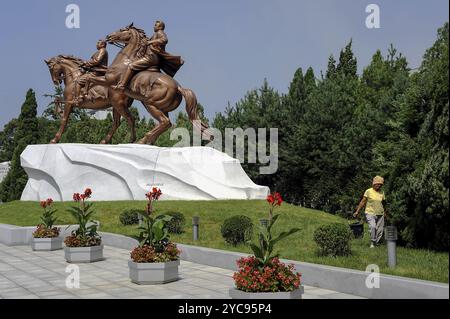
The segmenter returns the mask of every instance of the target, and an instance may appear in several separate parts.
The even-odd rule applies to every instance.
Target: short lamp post
[[[193,216],[192,220],[193,230],[193,240],[196,241],[198,240],[199,236],[199,216]]]
[[[394,268],[396,265],[396,248],[397,234],[397,230],[396,226],[387,226],[385,229],[385,237],[387,244],[388,264],[389,268]]]

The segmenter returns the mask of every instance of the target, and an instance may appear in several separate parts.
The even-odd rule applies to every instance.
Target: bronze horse
[[[89,91],[87,97],[82,103],[78,104],[74,103],[75,97],[75,92],[76,79],[82,75],[81,66],[84,61],[71,56],[60,55],[45,61],[48,66],[53,82],[57,87],[64,81],[64,90],[63,94],[64,110],[61,117],[59,129],[55,136],[50,143],[58,143],[63,133],[68,122],[69,116],[75,106],[84,109],[102,110],[113,107],[113,124],[111,129],[105,138],[99,143],[105,144],[110,142],[114,133],[119,126],[121,116],[124,116],[128,121],[131,131],[131,140],[132,144],[136,140],[135,127],[135,121],[132,115],[129,111],[133,99],[127,96],[122,92],[111,90],[102,86],[92,86]]]
[[[184,96],[186,104],[186,110],[190,120],[193,124],[194,128],[199,129],[203,136],[207,139],[212,139],[207,125],[201,122],[198,115],[197,108],[197,100],[193,91],[182,87],[170,76],[160,72],[152,70],[148,70],[142,71],[133,76],[128,86],[124,91],[112,89],[112,86],[117,84],[121,75],[126,69],[129,63],[137,59],[144,46],[149,42],[144,31],[135,27],[131,24],[122,29],[107,36],[106,40],[111,43],[119,44],[123,44],[123,47],[116,57],[104,76],[92,78],[90,81],[93,85],[92,89],[99,87],[103,87],[107,92],[108,99],[115,110],[117,104],[116,99],[121,101],[123,106],[126,103],[131,104],[130,100],[135,99],[141,101],[148,111],[159,123],[141,139],[138,143],[145,144],[153,144],[161,134],[171,127],[171,124],[168,113],[176,109],[180,104]],[[129,123],[134,131],[134,119],[130,118]],[[128,112],[128,108],[122,108],[122,112]],[[110,133],[115,133],[112,128]],[[125,115],[118,111],[120,115]]]

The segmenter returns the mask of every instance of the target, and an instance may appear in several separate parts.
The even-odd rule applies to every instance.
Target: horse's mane
[[[146,34],[144,30],[136,27],[134,26],[129,26],[129,28],[131,28],[135,30],[140,33],[140,34],[142,37],[146,37]]]
[[[132,29],[138,32],[140,37],[139,41],[139,45],[136,56],[139,57],[139,58],[143,56],[147,47],[147,44],[148,38],[144,30],[136,27],[133,25],[131,25],[126,28],[131,29]]]
[[[58,55],[57,57],[60,59],[70,60],[71,61],[78,65],[82,65],[84,62],[83,60],[72,55]]]

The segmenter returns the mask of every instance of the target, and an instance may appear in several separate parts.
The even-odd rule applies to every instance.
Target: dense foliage
[[[119,215],[119,219],[122,225],[131,225],[138,224],[139,222],[139,213],[142,217],[145,212],[144,210],[128,209],[124,211]]]
[[[320,255],[330,256],[334,257],[339,256],[346,256],[351,254],[351,250],[350,243],[353,235],[348,225],[337,223],[330,224],[321,226],[315,230],[313,237],[314,240],[318,246]]]
[[[366,189],[370,187],[373,176],[382,175],[386,180],[385,191],[392,219],[388,221],[398,226],[400,233],[400,244],[442,250],[449,250],[448,223],[449,174],[448,123],[448,22],[438,32],[437,40],[431,48],[426,51],[421,66],[413,71],[409,68],[406,58],[391,45],[385,57],[379,50],[374,54],[369,65],[362,70],[362,74],[357,74],[357,61],[352,51],[351,41],[340,53],[338,62],[331,55],[325,75],[317,79],[311,67],[304,73],[301,68],[296,71],[287,94],[279,94],[265,81],[260,89],[252,90],[240,101],[215,117],[213,125],[223,131],[228,127],[254,128],[265,127],[278,128],[279,163],[276,174],[264,175],[259,173],[260,164],[243,164],[244,169],[256,183],[266,185],[280,192],[288,202],[306,207],[318,209],[346,217],[354,210]]]
[[[351,42],[341,51],[337,60],[330,55],[326,72],[318,76],[312,68],[297,70],[286,94],[278,94],[265,79],[261,88],[249,91],[242,100],[215,116],[212,126],[224,132],[226,128],[278,128],[278,146],[279,156],[278,169],[275,174],[260,174],[259,168],[268,164],[243,162],[243,168],[254,181],[281,193],[288,202],[337,214],[345,215],[354,210],[374,175],[385,176],[385,192],[392,217],[391,222],[398,226],[401,244],[409,246],[445,250],[449,249],[448,220],[449,203],[448,94],[448,22],[438,32],[436,41],[425,53],[421,65],[416,69],[410,69],[406,58],[391,45],[386,55],[379,51],[375,52],[370,63],[358,74],[357,61],[353,53]],[[51,105],[43,117],[36,117],[36,103],[33,91],[29,90],[18,119],[11,120],[0,133],[0,161],[11,161],[11,170],[0,186],[0,200],[7,201],[19,199],[26,181],[26,174],[20,166],[20,154],[28,144],[48,143],[60,125]],[[97,143],[105,136],[111,124],[111,118],[96,121],[83,111],[72,116],[61,142]],[[140,118],[137,110],[133,108],[133,113],[137,119],[137,137],[154,127],[153,121]],[[130,133],[124,120],[113,139],[113,143],[128,143]],[[184,112],[180,112],[175,122],[175,127],[193,128]],[[158,146],[173,146],[176,142],[169,139],[170,132],[165,132],[157,142]]]
[[[240,244],[245,243],[252,239],[253,231],[253,224],[250,218],[244,215],[235,215],[224,220],[223,224],[221,226],[221,233],[226,242],[234,246]]]
[[[39,140],[39,135],[37,113],[37,104],[34,91],[29,89],[26,94],[25,101],[21,108],[21,112],[17,120],[13,120],[5,126],[5,129],[0,136],[0,147],[1,145],[0,157],[2,160],[11,161],[10,170],[0,185],[0,200],[4,202],[19,199],[26,184],[27,180],[27,176],[20,162],[20,156],[27,145],[33,144],[37,144]]]
[[[184,215],[180,212],[168,212],[164,214],[171,217],[172,217],[171,220],[166,223],[167,228],[169,233],[174,234],[180,234],[183,232],[183,228],[185,224],[186,220]]]

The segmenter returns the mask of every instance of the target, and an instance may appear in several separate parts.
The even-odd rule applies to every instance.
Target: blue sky
[[[412,68],[419,66],[424,51],[431,46],[436,37],[436,30],[448,20],[448,0],[415,1],[411,0],[381,1],[331,0],[300,1],[296,0],[224,0],[220,1],[204,0],[147,0],[109,1],[103,0],[87,1],[83,0],[71,1],[51,0],[33,1],[2,1],[0,15],[0,128],[13,117],[18,116],[27,88],[36,90],[40,114],[49,101],[43,94],[53,92],[53,85],[44,59],[60,54],[72,54],[87,60],[95,50],[95,44],[98,39],[132,22],[144,29],[151,35],[154,19],[165,20],[169,43],[166,51],[182,56],[186,62],[175,78],[184,86],[194,90],[199,100],[206,108],[206,114],[210,119],[218,112],[223,111],[229,102],[233,104],[243,97],[248,90],[259,87],[265,77],[271,86],[281,92],[286,92],[295,71],[298,67],[306,68],[312,66],[318,76],[325,68],[330,54],[338,55],[340,50],[352,37],[354,51],[358,59],[359,71],[368,64],[374,52],[380,48],[385,55],[390,43],[406,56]],[[81,28],[68,30],[65,25],[66,16],[65,7],[72,2],[80,6]],[[380,6],[381,29],[368,29],[365,25],[366,14],[365,9],[370,2]],[[111,61],[117,51],[115,47],[108,46]],[[140,106],[141,115],[145,112]]]

